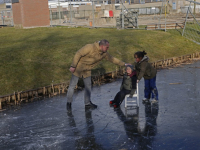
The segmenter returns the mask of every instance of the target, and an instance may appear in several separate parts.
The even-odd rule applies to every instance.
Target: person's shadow
[[[143,149],[152,149],[152,144],[157,133],[157,118],[159,109],[159,105],[157,104],[153,104],[151,105],[150,103],[146,103],[145,106],[145,117],[146,121],[144,129],[142,132],[142,134],[140,140],[140,147]]]
[[[135,113],[131,114],[127,114],[127,113],[126,111],[126,116],[123,112],[120,107],[114,111],[116,112],[116,113],[119,119],[123,122],[125,131],[126,131],[127,137],[130,139],[128,140],[133,140],[135,141],[137,139],[141,132],[139,126],[138,120],[139,116],[139,108],[137,108],[135,109]]]
[[[103,149],[101,145],[96,143],[96,141],[94,133],[94,126],[92,118],[92,110],[88,109],[85,109],[86,128],[82,129],[81,131],[76,127],[76,123],[73,116],[72,111],[69,111],[67,112],[68,116],[69,124],[74,134],[74,136],[81,136],[82,137],[75,140],[75,145],[74,149],[80,150],[83,149],[91,150],[93,149],[97,150],[101,150]],[[83,130],[86,130],[86,134],[84,135],[80,135]]]

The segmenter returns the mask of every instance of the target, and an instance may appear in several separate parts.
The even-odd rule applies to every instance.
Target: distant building
[[[50,26],[49,11],[48,4],[48,0],[12,0],[12,4],[13,16],[14,26],[18,28],[24,28],[37,27],[41,27]]]

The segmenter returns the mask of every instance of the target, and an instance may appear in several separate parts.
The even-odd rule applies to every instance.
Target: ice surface
[[[194,66],[200,66],[200,61],[190,65],[186,65],[182,68],[167,69],[159,71],[157,77],[157,86],[159,93],[159,102],[158,106],[149,104],[143,105],[141,101],[139,110],[134,109],[125,111],[123,102],[120,109],[114,109],[109,106],[109,100],[112,99],[119,90],[121,82],[121,78],[115,82],[103,85],[99,87],[93,87],[92,92],[92,102],[98,105],[98,109],[94,110],[86,110],[84,106],[84,91],[75,92],[72,108],[72,112],[67,112],[66,107],[66,94],[30,103],[24,104],[20,106],[8,107],[6,111],[0,112],[0,150],[20,150],[24,149],[29,150],[35,149],[40,150],[51,150],[95,149],[93,150],[104,149],[112,150],[121,149],[142,149],[140,150],[151,149],[157,150],[164,149],[199,149],[200,145],[200,130],[199,126],[200,122],[200,102],[199,100],[200,82],[199,78],[200,70]],[[140,101],[143,97],[144,84],[143,80],[139,84]],[[171,83],[182,83],[180,84],[169,84]]]

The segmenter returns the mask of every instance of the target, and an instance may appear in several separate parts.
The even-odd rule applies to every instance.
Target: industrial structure
[[[61,25],[65,25],[62,23],[74,23],[77,25],[83,25],[95,27],[105,27],[109,26],[123,28],[123,26],[136,28],[140,25],[144,25],[142,21],[138,19],[138,16],[150,15],[148,18],[152,20],[156,18],[160,21],[157,17],[161,18],[161,15],[166,13],[169,14],[185,14],[179,18],[183,19],[187,12],[189,6],[189,2],[184,0],[90,0],[84,1],[80,0],[76,1],[64,0],[43,0],[45,1],[29,0],[26,1],[22,0],[0,0],[0,16],[1,14],[0,25],[13,25],[16,27],[24,28],[33,27],[46,26]],[[195,9],[195,13],[200,13],[200,9],[199,5],[195,7],[191,5],[191,9]],[[200,2],[200,0],[196,0],[196,2]],[[124,17],[125,21],[122,21]],[[20,18],[23,16],[24,18]]]

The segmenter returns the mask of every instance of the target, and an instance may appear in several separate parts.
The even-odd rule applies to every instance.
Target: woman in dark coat
[[[156,85],[156,76],[157,72],[155,68],[148,62],[149,59],[146,55],[145,57],[146,53],[144,50],[143,52],[139,51],[134,54],[135,60],[136,60],[134,65],[137,73],[137,82],[139,82],[142,78],[142,77],[144,78],[145,86],[144,93],[144,97],[143,101],[145,102],[149,102],[150,98],[152,97],[153,100],[152,103],[157,103],[158,101],[158,93]]]

